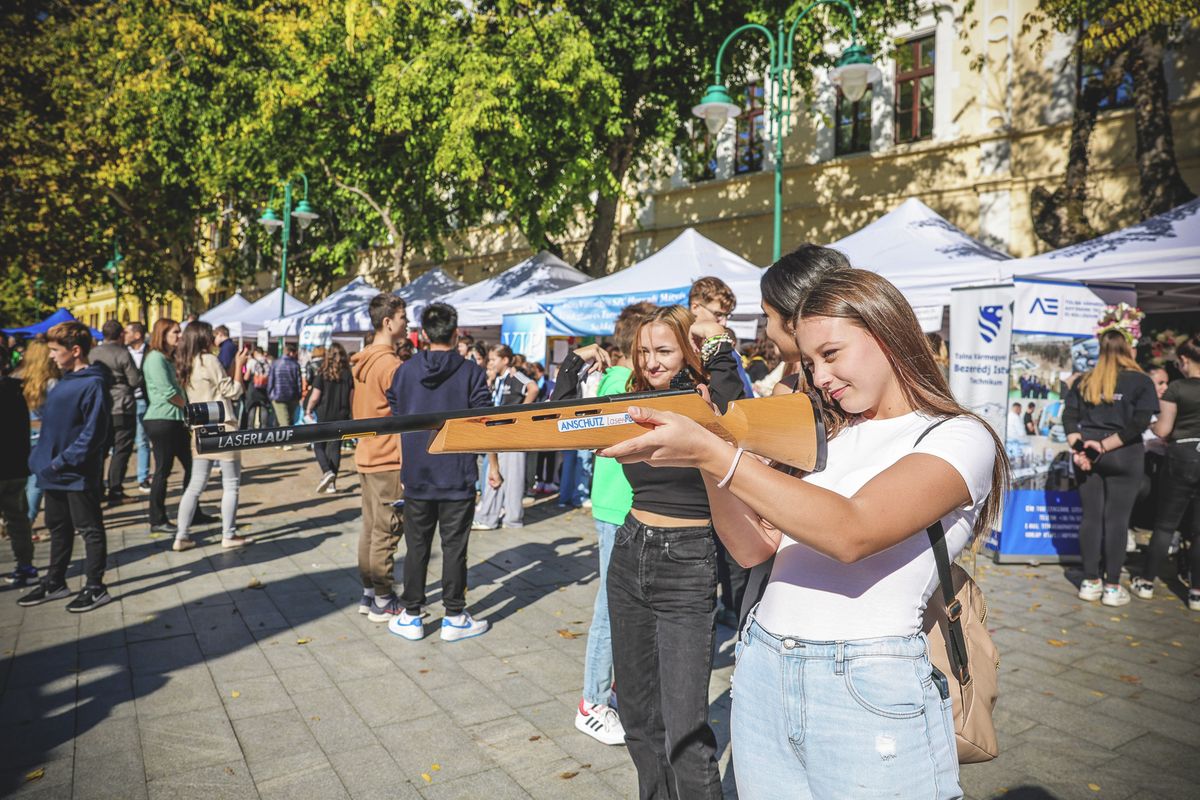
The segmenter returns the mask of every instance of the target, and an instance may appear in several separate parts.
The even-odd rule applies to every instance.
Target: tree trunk
[[[1144,219],[1167,211],[1195,198],[1181,176],[1176,159],[1163,63],[1166,35],[1164,29],[1158,28],[1144,33],[1133,42],[1130,69],[1134,84],[1134,111],[1140,195],[1140,217]]]
[[[1094,238],[1097,234],[1087,219],[1086,206],[1088,196],[1089,150],[1090,140],[1095,127],[1100,103],[1111,87],[1117,85],[1122,78],[1130,55],[1126,51],[1119,54],[1106,69],[1103,79],[1090,82],[1081,91],[1077,90],[1068,149],[1068,161],[1063,184],[1053,191],[1040,186],[1031,191],[1031,210],[1034,230],[1038,237],[1055,249]],[[1078,87],[1082,62],[1076,57],[1076,84]]]
[[[625,176],[633,161],[637,140],[636,129],[631,125],[627,125],[622,138],[612,143],[609,150],[609,168],[616,190],[611,193],[601,192],[595,204],[592,228],[577,266],[581,271],[594,277],[601,277],[606,274],[608,258],[616,225],[616,219],[619,206],[619,192]]]
[[[183,304],[183,315],[185,319],[191,313],[200,313],[204,304],[203,299],[197,290],[195,264],[195,249],[191,243],[174,242],[170,248],[170,254],[179,282],[179,294]],[[200,231],[195,230],[193,237],[193,242]]]

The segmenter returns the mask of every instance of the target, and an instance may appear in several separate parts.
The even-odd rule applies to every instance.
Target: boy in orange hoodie
[[[402,498],[400,436],[386,435],[360,438],[356,447],[355,461],[361,484],[363,529],[358,548],[358,562],[363,588],[358,612],[376,622],[388,622],[403,610],[393,592],[394,555],[402,532],[402,514],[393,504]],[[373,343],[350,358],[353,378],[352,415],[354,419],[383,417],[391,414],[386,393],[401,362],[396,354],[395,345],[407,336],[408,326],[405,300],[389,293],[380,293],[369,303],[369,313],[374,330]]]

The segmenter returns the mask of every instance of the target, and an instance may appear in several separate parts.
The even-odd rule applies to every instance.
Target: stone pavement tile
[[[262,800],[338,800],[342,798],[349,800],[350,797],[336,772],[327,763],[310,768],[306,766],[299,770],[291,771],[278,777],[264,781],[256,778],[256,786]]]
[[[573,660],[557,650],[547,650],[514,656],[508,659],[509,663],[524,676],[552,695],[568,691],[580,691],[582,682],[583,672],[583,660]]]
[[[222,707],[221,700],[206,665],[198,665],[159,674],[133,675],[133,690],[138,717],[143,720],[190,711]]]
[[[288,629],[280,631],[273,631],[269,638],[260,639],[258,643],[259,650],[268,661],[276,672],[296,667],[319,666],[308,644],[298,644],[299,640],[303,637]]]
[[[160,610],[131,614],[127,609],[124,616],[126,627],[126,637],[131,643],[177,637],[181,634],[190,634],[192,630],[186,613],[181,606],[175,606]]]
[[[227,714],[230,720],[238,720],[261,715],[294,710],[292,699],[274,673],[254,677],[217,679],[217,687]]]
[[[401,672],[391,672],[386,678],[340,685],[342,693],[369,727],[376,728],[401,721],[414,720],[435,715],[445,720],[445,714],[434,700]]]
[[[423,789],[422,794],[428,800],[477,800],[482,797],[491,800],[527,800],[531,796],[501,770],[495,769],[444,783],[440,781]],[[559,797],[566,798],[570,795],[559,795]]]
[[[246,764],[241,759],[221,764],[215,764],[149,781],[147,785],[150,800],[246,800],[259,797]]]
[[[232,600],[219,578],[216,571],[209,565],[196,574],[179,584],[179,591],[182,602],[190,609],[198,603],[203,606],[214,606],[231,604]]]
[[[1196,708],[1183,706],[1174,714],[1152,709],[1134,699],[1127,698],[1107,697],[1095,706],[1096,713],[1111,724],[1118,725],[1132,724],[1148,727],[1163,736],[1194,746],[1200,741],[1200,725],[1195,720]]]
[[[339,685],[345,682],[356,682],[384,676],[395,671],[395,666],[391,660],[384,655],[376,645],[363,639],[329,645],[320,645],[314,639],[313,655],[330,676],[333,681]]]
[[[1141,761],[1119,756],[1097,768],[1097,782],[1103,787],[1133,782],[1134,792],[1129,796],[1136,798],[1177,799],[1195,798],[1197,784],[1194,778],[1183,777],[1157,769],[1154,761]]]
[[[39,714],[32,717],[18,717],[0,714],[0,719],[4,720],[4,725],[0,730],[0,767],[35,767],[46,762],[73,757],[76,725],[73,697],[51,715]],[[16,720],[15,724],[9,720]]]
[[[148,720],[139,719],[139,723],[146,776],[149,781],[186,774],[202,767],[218,765],[241,760],[242,753],[232,727],[222,708],[217,708],[180,713]]]
[[[603,781],[614,789],[614,797],[626,798],[638,796],[638,784],[636,770],[631,760],[627,758],[622,764],[605,769],[597,773]]]
[[[1001,654],[1001,665],[1005,665],[1005,652],[1022,652],[1035,659],[1046,660],[1065,666],[1069,666],[1083,658],[1091,656],[1071,647],[1057,647],[1049,643],[1051,639],[1057,639],[1057,630],[1050,632],[1042,631],[1041,635],[1004,627],[993,634],[993,639]]]
[[[147,797],[146,777],[143,766],[141,748],[128,746],[123,749],[88,758],[76,758],[74,766],[73,800],[134,800]]]
[[[333,683],[323,668],[315,660],[313,664],[279,670],[274,673],[289,693],[293,695],[301,693],[310,692],[333,687]]]
[[[1128,775],[1115,775],[1104,773],[1105,766],[1113,759],[1100,760],[1094,763],[1083,763],[1073,760],[1066,754],[1041,745],[1020,745],[1003,755],[1008,767],[1035,777],[1036,785],[1045,787],[1053,796],[1062,800],[1073,800],[1077,798],[1096,798],[1098,793],[1088,787],[1089,783],[1099,784],[1104,792],[1101,796],[1123,798],[1130,796],[1137,788],[1136,779]]]
[[[234,721],[234,727],[243,752],[256,784],[261,786],[264,781],[327,765],[327,760],[299,713],[295,709]]]
[[[604,745],[591,737],[578,731],[573,725],[579,696],[573,693],[569,699],[561,696],[551,701],[516,709],[519,714],[526,719],[545,736],[549,738],[562,750],[581,764],[591,764],[593,769],[598,772],[623,764],[631,763],[625,747]]]
[[[135,675],[162,673],[194,666],[203,662],[203,657],[195,638],[189,631],[187,635],[177,635],[152,641],[130,643],[129,649],[131,669]]]
[[[137,719],[131,716],[113,718],[85,719],[103,709],[86,709],[82,708],[77,711],[77,733],[74,741],[76,758],[84,761],[99,758],[119,750],[135,750],[140,754],[140,734]],[[138,767],[141,771],[140,761]]]
[[[375,737],[353,707],[336,687],[312,692],[293,695],[292,701],[325,754],[330,755],[367,746],[375,742]]]
[[[237,608],[231,605],[192,605],[186,610],[201,651],[207,656],[218,654],[242,647],[255,641],[245,624]]]
[[[1174,697],[1183,702],[1190,702],[1200,697],[1200,682],[1195,674],[1179,675],[1163,671],[1154,666],[1137,663],[1122,658],[1105,655],[1099,655],[1079,660],[1075,665],[1079,669],[1113,679],[1122,680],[1121,676],[1129,676],[1137,678],[1140,686]]]
[[[406,779],[386,750],[378,744],[371,744],[330,755],[330,760],[335,771],[353,800],[373,800],[386,797],[396,800],[420,800],[421,796],[411,778]],[[423,780],[417,776],[416,782],[424,784]]]
[[[1131,724],[1117,726],[1097,724],[1096,716],[1089,710],[1064,701],[1020,688],[1004,689],[1002,701],[1010,712],[1067,733],[1074,735],[1109,749],[1114,748],[1146,732],[1146,726]]]
[[[1036,793],[1038,790],[1028,793],[1021,792],[1021,787],[1037,787],[1041,781],[1021,771],[1018,767],[1008,764],[1003,751],[1001,757],[987,763],[964,765],[960,766],[960,786],[964,793],[965,800],[990,800],[994,798],[1009,798],[1013,800],[1054,800],[1053,796],[1048,797],[1044,792]]]
[[[1148,764],[1200,785],[1200,759],[1197,758],[1195,742],[1185,743],[1151,731],[1119,747],[1116,751],[1119,755],[1137,762]]]
[[[80,652],[122,646],[126,644],[124,625],[124,619],[118,603],[110,603],[109,605],[86,614],[81,614],[78,632],[78,648]]]
[[[575,800],[610,800],[617,796],[612,786],[590,768],[583,768],[569,758],[567,761],[548,767],[549,774],[542,777],[520,782],[522,787],[536,800],[561,800],[566,797]]]
[[[525,718],[515,715],[506,718],[467,727],[467,731],[487,755],[500,766],[522,786],[565,771],[579,771],[582,763],[572,758],[555,743],[553,739],[544,735]]]
[[[1135,687],[1088,673],[1074,670],[1055,676],[1040,674],[1030,671],[1013,670],[1002,674],[1000,679],[1002,687],[1017,686],[1082,706],[1087,706],[1098,702],[1114,690],[1124,695]]]
[[[124,646],[112,649],[85,652],[80,654],[79,672],[77,676],[76,699],[82,721],[85,717],[90,720],[119,717],[134,716],[136,712],[133,693],[132,673],[129,667],[128,650]]]
[[[457,684],[470,676],[462,666],[464,659],[460,659],[447,649],[428,646],[424,643],[412,643],[401,640],[399,645],[383,649],[384,653],[408,675],[421,689],[431,693],[445,686]]]
[[[274,674],[275,670],[255,642],[251,641],[247,646],[216,656],[208,656],[207,662],[210,671],[216,681],[243,679],[258,677]]]
[[[490,688],[473,678],[468,677],[458,683],[443,687],[432,694],[433,701],[459,726],[465,726],[509,716],[514,712],[503,697],[499,696]]]
[[[375,728],[375,734],[396,762],[404,777],[416,785],[421,781],[421,773],[429,773],[435,783],[447,782],[492,769],[497,765],[463,729],[449,723],[446,717],[438,715]],[[434,764],[440,765],[440,770],[431,771]],[[421,793],[428,793],[423,787]]]
[[[0,767],[0,796],[33,800],[60,800],[71,796],[74,775],[73,758],[67,757],[54,760],[41,761],[18,767]],[[42,777],[32,780],[27,780],[27,776],[39,769],[42,769]]]

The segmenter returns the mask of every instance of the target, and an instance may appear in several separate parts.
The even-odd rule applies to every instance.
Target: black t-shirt
[[[315,408],[319,422],[347,420],[351,418],[350,398],[353,387],[353,378],[350,369],[344,368],[339,379],[335,381],[327,378],[318,371],[311,381],[312,388],[320,390],[321,394]]]
[[[523,404],[525,388],[532,380],[516,369],[509,369],[507,374],[504,378],[497,377],[493,392],[493,406],[506,406]]]
[[[1186,378],[1170,382],[1162,398],[1166,402],[1171,402],[1177,404],[1177,416],[1169,438],[1174,442],[1183,439],[1200,438],[1200,378]]]
[[[1067,433],[1075,432],[1074,427],[1087,438],[1096,439],[1129,430],[1136,415],[1143,417],[1148,422],[1150,414],[1157,413],[1159,409],[1157,395],[1152,381],[1145,373],[1128,370],[1123,370],[1119,373],[1112,402],[1092,405],[1084,400],[1081,393],[1082,377],[1068,393],[1064,415],[1064,426]],[[1141,431],[1131,432],[1140,435]]]
[[[756,382],[762,381],[771,371],[764,359],[760,357],[754,357],[746,368],[747,374],[751,381]]]

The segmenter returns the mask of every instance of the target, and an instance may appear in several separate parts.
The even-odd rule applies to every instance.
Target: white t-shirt
[[[769,582],[755,618],[772,633],[820,641],[850,640],[888,636],[909,636],[918,633],[926,603],[937,585],[936,563],[925,529],[891,547],[852,564],[843,564],[783,534]],[[944,422],[929,433],[918,446],[913,444],[934,420],[915,412],[897,418],[859,421],[829,442],[826,469],[803,479],[849,498],[878,474],[911,453],[931,454],[949,463],[964,479],[972,502],[942,518],[948,550],[952,560],[967,545],[980,508],[990,490],[996,446],[984,425],[971,417],[958,417]],[[822,520],[805,520],[805,524],[820,525]]]

